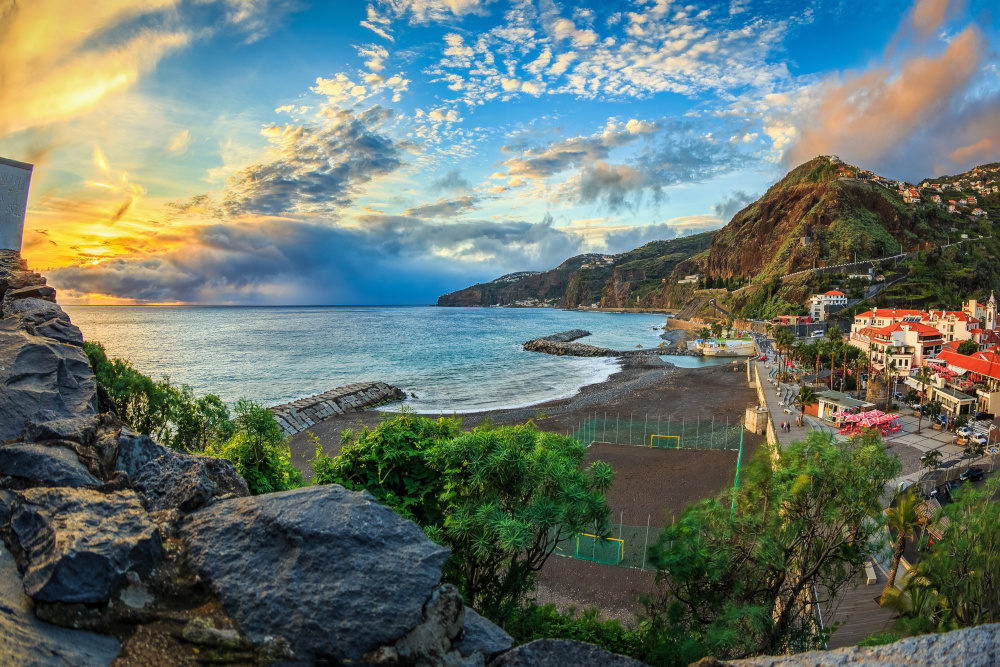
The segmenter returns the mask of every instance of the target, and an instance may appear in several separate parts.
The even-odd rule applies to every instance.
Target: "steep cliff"
[[[665,241],[655,241],[628,252],[615,255],[588,254],[570,258],[554,269],[547,271],[510,274],[487,283],[482,283],[438,297],[438,306],[547,305],[569,308],[596,305],[609,308],[638,307],[650,308],[667,307],[670,299],[667,289],[672,274],[679,263],[707,250],[713,233],[706,233]]]

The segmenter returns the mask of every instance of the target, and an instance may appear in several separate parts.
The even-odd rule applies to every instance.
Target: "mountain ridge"
[[[437,305],[491,306],[496,305],[620,308],[680,308],[691,299],[699,287],[747,288],[725,299],[734,312],[746,316],[773,316],[772,311],[802,308],[805,292],[812,286],[808,278],[785,285],[773,285],[774,279],[810,269],[907,253],[931,253],[962,237],[992,239],[992,221],[1000,218],[1000,162],[980,165],[960,174],[923,179],[916,184],[887,178],[859,166],[845,163],[836,156],[818,156],[794,168],[718,230],[666,241],[653,241],[631,251],[615,255],[591,253],[572,257],[550,271],[514,273],[441,296]],[[953,285],[961,295],[982,289],[968,274],[993,277],[984,288],[1000,288],[1000,249],[989,244],[965,256],[944,258],[940,271],[954,277]],[[904,280],[885,298],[905,298],[908,281]],[[943,297],[939,290],[924,289],[926,299]],[[699,274],[697,284],[684,284],[683,276]],[[919,274],[919,266],[909,266],[912,273]],[[935,256],[921,261],[941,262]]]

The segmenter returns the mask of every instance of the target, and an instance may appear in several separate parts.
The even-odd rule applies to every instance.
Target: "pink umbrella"
[[[849,423],[855,423],[861,420],[861,416],[856,414],[849,414],[845,417],[845,421]]]

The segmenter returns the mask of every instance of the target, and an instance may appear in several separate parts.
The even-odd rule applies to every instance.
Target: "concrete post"
[[[21,246],[28,191],[33,165],[3,158],[0,158],[0,249],[12,249],[20,252]]]

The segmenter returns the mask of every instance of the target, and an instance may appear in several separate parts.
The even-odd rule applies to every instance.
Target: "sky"
[[[0,156],[34,164],[22,253],[57,288],[62,303],[345,304],[425,304],[441,294],[514,271],[550,269],[576,253],[620,253],[646,243],[719,228],[795,165],[825,153],[908,182],[1000,160],[1000,20],[994,0],[893,2],[740,0],[694,3],[651,0],[589,2],[473,0],[0,0]]]

